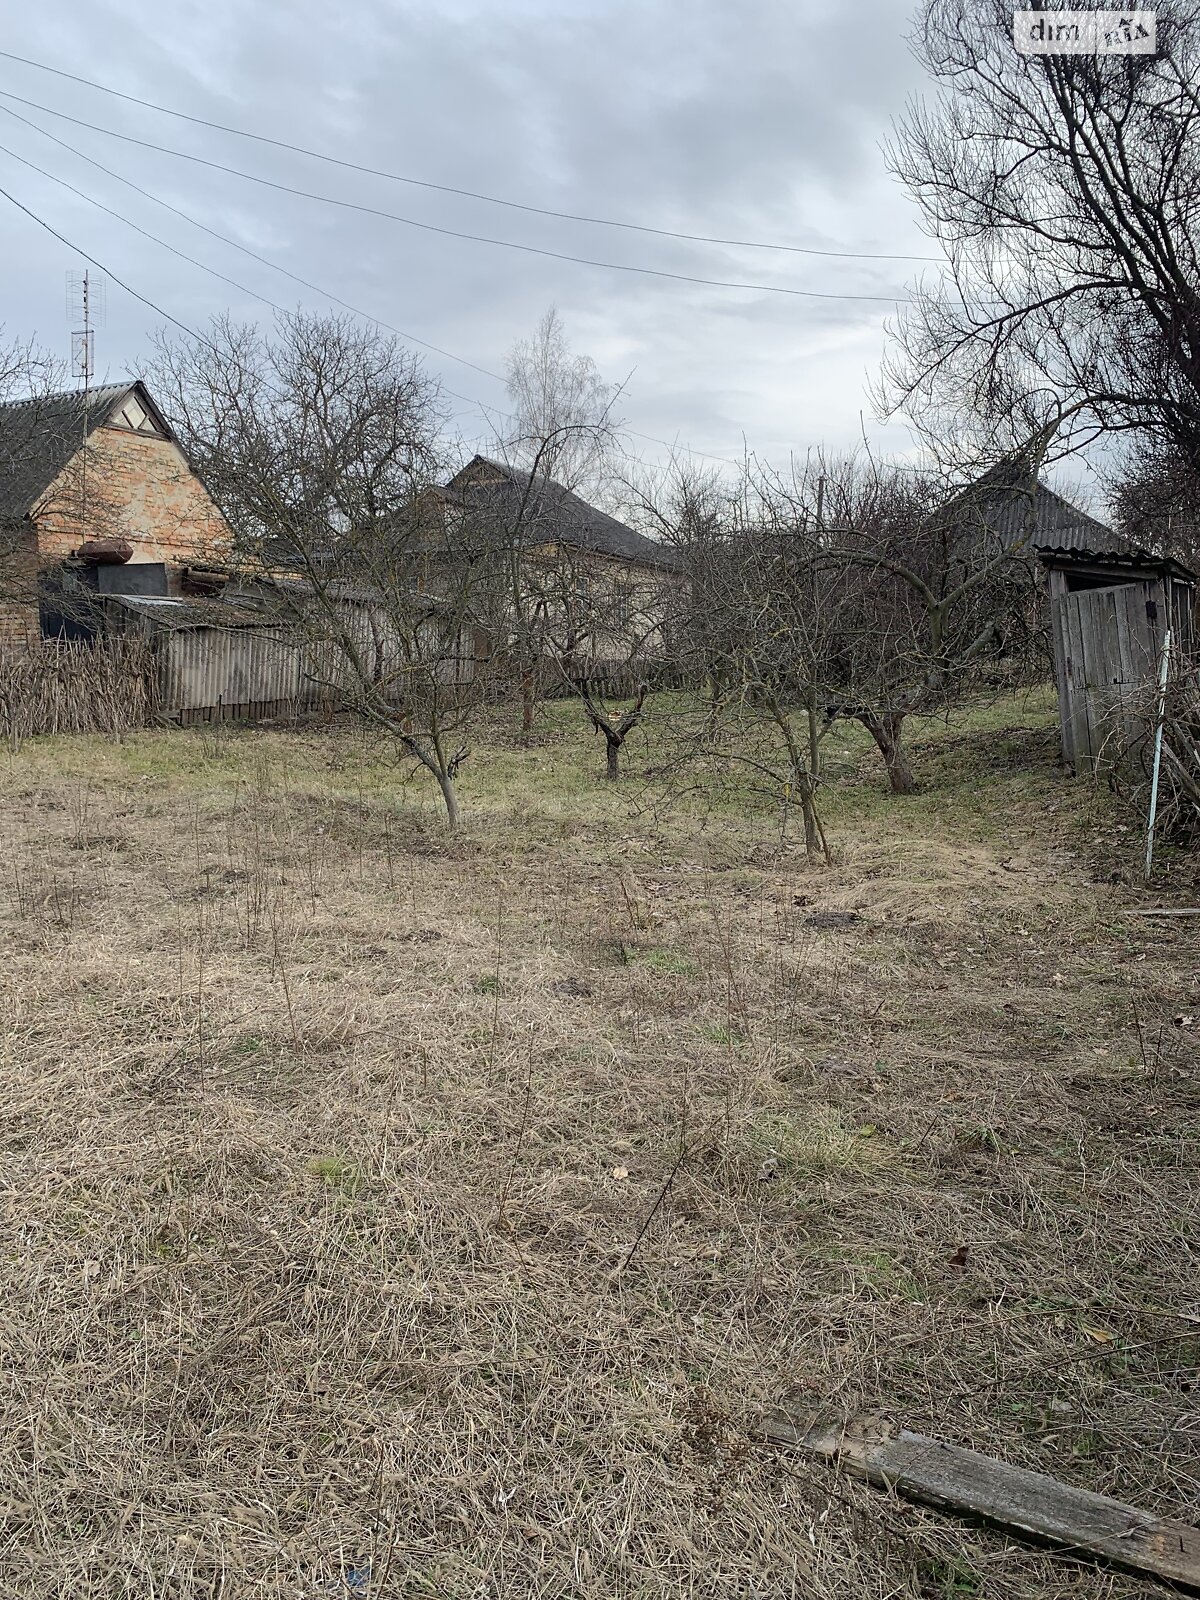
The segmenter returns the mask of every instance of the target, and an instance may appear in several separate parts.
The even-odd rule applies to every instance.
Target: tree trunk
[[[796,769],[793,776],[793,783],[800,796],[806,851],[811,860],[822,856],[829,862],[829,852],[816,809],[815,787],[809,774]]]
[[[459,810],[456,792],[453,780],[448,774],[439,772],[436,777],[445,805],[449,827],[453,829],[457,827],[459,820]]]
[[[905,713],[893,712],[881,717],[870,714],[860,715],[859,720],[873,738],[884,760],[892,794],[909,795],[919,792],[919,787],[908,762],[907,755],[902,746],[902,729]]]
[[[525,746],[529,744],[533,728],[536,699],[534,674],[528,672],[522,675],[521,685],[522,705],[522,741]]]
[[[610,780],[617,780],[619,776],[619,757],[622,741],[606,734],[607,754],[606,776]]]

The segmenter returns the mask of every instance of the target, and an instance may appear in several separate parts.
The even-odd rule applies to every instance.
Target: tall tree
[[[515,462],[572,489],[594,487],[612,441],[617,387],[605,382],[591,356],[572,353],[558,309],[550,306],[530,338],[516,341],[506,359],[507,389],[514,412],[504,442]]]
[[[980,427],[1001,451],[1048,423],[1061,423],[1058,450],[1078,446],[1106,433],[1149,435],[1195,464],[1200,455],[1200,10],[1195,0],[1160,0],[1157,54],[1022,54],[1014,46],[1012,0],[924,0],[914,38],[916,52],[939,88],[935,98],[910,108],[889,151],[893,169],[909,189],[948,259],[942,274],[916,288],[887,360],[882,390],[886,407],[906,410],[915,424],[935,440],[977,446]]]
[[[839,624],[824,676],[831,689],[828,716],[858,720],[879,749],[893,793],[913,793],[918,786],[902,739],[908,717],[947,710],[995,680],[1011,684],[1043,669],[1035,620],[1040,611],[1031,545],[1038,486],[1036,470],[1011,465],[975,476],[957,491],[940,475],[852,457],[820,467],[820,562],[837,576],[840,591]]]

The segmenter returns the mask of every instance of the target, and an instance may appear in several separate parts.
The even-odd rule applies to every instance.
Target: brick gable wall
[[[23,647],[40,636],[39,610],[36,598],[37,559],[32,529],[0,527],[0,649]]]
[[[80,514],[78,456],[46,493],[36,519],[40,560],[59,560],[73,553],[87,537],[122,537],[134,547],[134,562],[165,562],[168,567],[221,561],[228,556],[229,529],[175,442],[163,438],[114,427],[101,427],[91,435],[87,472],[92,511],[84,527]]]

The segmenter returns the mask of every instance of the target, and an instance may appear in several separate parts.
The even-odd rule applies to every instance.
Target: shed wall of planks
[[[1150,730],[1144,709],[1155,675],[1168,608],[1159,582],[1142,581],[1056,594],[1052,601],[1054,647],[1065,760],[1078,771],[1103,769],[1140,747]]]

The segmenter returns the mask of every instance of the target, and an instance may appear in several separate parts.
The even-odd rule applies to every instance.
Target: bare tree
[[[715,468],[699,468],[691,458],[673,456],[665,465],[647,467],[640,464],[624,478],[625,498],[635,517],[678,553],[681,580],[672,598],[671,639],[674,656],[697,682],[704,681],[713,708],[719,703],[724,685],[723,674],[732,642],[724,630],[737,625],[724,606],[713,601],[721,593],[731,527],[736,519],[738,493],[725,474]]]
[[[805,471],[785,477],[750,459],[738,484],[697,483],[689,473],[671,473],[658,514],[664,526],[671,527],[685,557],[688,580],[680,626],[681,662],[709,682],[709,697],[692,714],[673,717],[668,757],[660,770],[672,782],[717,782],[734,775],[787,814],[799,810],[808,855],[828,859],[829,850],[819,812],[822,746],[831,725],[826,710],[832,691],[827,678],[842,597],[835,573],[823,562],[819,524],[806,503]]]
[[[1010,686],[1044,667],[1037,648],[1040,605],[1031,546],[1039,480],[1027,462],[1008,462],[956,489],[942,476],[874,462],[868,456],[832,459],[816,456],[782,474],[749,457],[736,490],[709,481],[680,499],[678,483],[663,517],[679,526],[690,581],[682,633],[689,663],[711,684],[708,714],[692,735],[694,750],[724,751],[724,759],[753,769],[802,808],[809,851],[824,848],[818,809],[822,742],[838,719],[858,720],[879,748],[893,793],[912,793],[917,785],[902,738],[908,717],[942,711],[990,685]],[[763,756],[763,731],[778,749],[771,758]]]
[[[903,409],[941,450],[950,442],[1010,450],[1043,425],[1061,422],[1056,451],[1068,450],[1106,433],[1147,433],[1194,465],[1200,456],[1200,10],[1194,0],[1163,0],[1157,7],[1158,51],[1153,55],[1020,54],[1015,48],[1010,0],[924,0],[914,40],[918,56],[941,89],[935,101],[914,106],[899,127],[889,158],[948,255],[937,279],[919,286],[896,331],[881,387],[886,408]]]
[[[622,571],[616,563],[598,561],[591,553],[560,539],[551,552],[530,564],[526,584],[537,597],[545,659],[551,670],[579,701],[593,730],[605,739],[607,779],[619,778],[621,753],[629,736],[642,724],[652,686],[669,670],[674,644],[674,623],[680,588],[672,572]]]
[[[584,487],[591,496],[603,495],[615,434],[613,409],[619,389],[604,382],[591,358],[571,353],[558,311],[551,307],[532,337],[515,343],[506,362],[513,417],[497,435],[495,472],[490,462],[472,463],[473,480],[458,487],[458,512],[474,544],[488,549],[492,591],[489,625],[518,684],[522,703],[522,738],[531,738],[537,703],[547,678],[555,675],[553,647],[548,634],[550,589],[558,596],[562,586],[546,575],[573,560],[571,540],[582,508],[574,499],[574,491]]]
[[[1119,531],[1131,542],[1200,568],[1200,466],[1189,461],[1182,452],[1151,437],[1140,440],[1127,454],[1110,477],[1108,485]]]
[[[1041,602],[1032,547],[1039,484],[1036,471],[1022,460],[981,474],[955,493],[943,477],[858,458],[820,465],[816,492],[820,494],[821,560],[837,577],[841,598],[838,633],[825,676],[832,690],[828,716],[858,720],[879,748],[893,793],[913,793],[918,787],[902,739],[908,717],[944,711],[994,682],[1010,687],[1045,667],[1038,648]]]
[[[507,388],[514,415],[501,443],[508,457],[537,475],[556,480],[570,489],[595,488],[613,439],[615,424],[614,407],[620,388],[605,381],[591,357],[571,352],[561,317],[552,305],[542,317],[532,338],[516,341],[505,360]]]
[[[610,777],[619,772],[619,752],[628,734],[640,722],[650,684],[663,673],[678,581],[673,552],[617,523],[542,471],[544,461],[556,454],[563,429],[539,442],[529,468],[478,458],[453,480],[441,498],[463,541],[480,555],[489,576],[480,598],[480,619],[494,640],[508,676],[515,677],[522,702],[522,737],[528,742],[539,697],[550,689],[566,689],[579,698],[594,729],[605,736]],[[631,710],[617,708],[609,692],[632,683],[639,703]]]
[[[307,672],[344,706],[391,739],[437,781],[451,827],[459,820],[456,777],[467,752],[467,733],[484,689],[474,602],[482,564],[443,523],[430,543],[442,407],[437,385],[401,344],[341,317],[281,316],[272,336],[219,319],[205,338],[160,342],[155,385],[197,469],[233,527],[243,597],[255,600],[302,645]],[[431,559],[436,559],[437,584],[428,584]]]

